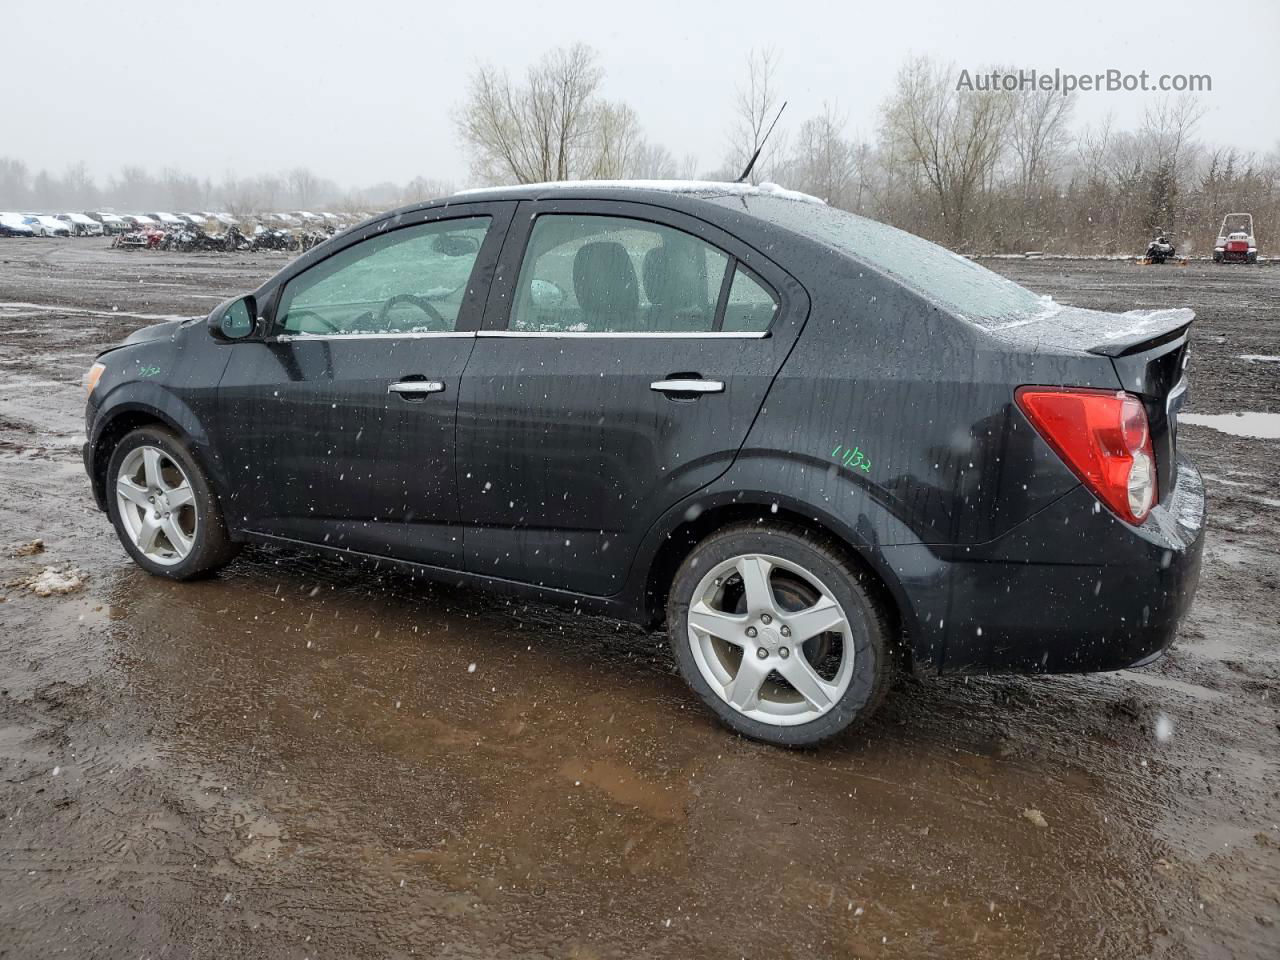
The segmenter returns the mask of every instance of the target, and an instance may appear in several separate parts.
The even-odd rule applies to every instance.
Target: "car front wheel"
[[[889,653],[892,636],[889,616],[868,585],[865,573],[835,545],[798,527],[779,524],[731,526],[695,546],[674,577],[667,613],[670,640],[681,674],[724,724],[745,736],[783,746],[808,746],[834,736],[874,712],[888,689],[892,671]]]
[[[227,563],[238,551],[238,545],[231,541],[218,503],[201,468],[178,437],[164,428],[148,426],[134,430],[121,439],[109,459],[107,496],[109,515],[121,541],[133,560],[150,573],[182,581],[209,574]]]

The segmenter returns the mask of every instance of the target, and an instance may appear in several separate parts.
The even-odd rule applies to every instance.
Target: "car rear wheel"
[[[889,616],[866,585],[866,575],[832,544],[796,526],[737,525],[714,534],[695,547],[676,573],[668,604],[668,635],[682,676],[725,724],[745,736],[783,746],[808,746],[829,738],[870,715],[884,698],[892,674],[888,648],[892,639]]]
[[[207,575],[229,562],[240,549],[229,537],[223,515],[202,469],[178,437],[163,428],[146,426],[130,432],[118,443],[109,461],[107,499],[110,518],[125,549],[136,562],[150,573],[182,581]]]

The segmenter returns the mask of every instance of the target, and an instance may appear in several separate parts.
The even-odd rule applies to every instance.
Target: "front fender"
[[[198,371],[186,369],[180,353],[164,357],[165,365],[172,365],[171,380],[124,378],[118,370],[112,377],[110,365],[95,391],[105,391],[90,408],[85,451],[85,465],[94,486],[94,494],[100,506],[104,503],[103,490],[106,464],[116,440],[135,425],[149,421],[162,423],[184,440],[192,454],[205,471],[214,489],[225,489],[225,475],[221,459],[211,441],[206,425],[216,399],[216,388],[229,353],[224,351],[219,357],[219,362]]]

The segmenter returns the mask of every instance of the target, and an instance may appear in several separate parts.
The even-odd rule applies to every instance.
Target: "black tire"
[[[711,535],[694,547],[674,576],[667,605],[668,636],[679,670],[689,685],[725,726],[746,737],[785,747],[808,747],[822,742],[869,718],[881,704],[891,686],[894,670],[890,649],[895,641],[891,617],[866,572],[835,543],[790,523],[757,524],[750,523],[730,526]],[[747,554],[765,554],[792,562],[817,577],[840,603],[848,623],[854,655],[852,677],[846,690],[825,714],[812,721],[789,726],[761,722],[740,712],[712,689],[697,664],[689,638],[688,615],[690,602],[704,574],[722,562]]]
[[[208,576],[231,561],[239,551],[241,545],[231,540],[218,500],[211,488],[205,473],[178,436],[161,426],[146,426],[134,430],[124,436],[112,451],[106,474],[106,496],[109,517],[123,546],[137,564],[151,574],[177,580],[190,580]],[[180,562],[169,564],[159,563],[146,556],[133,542],[125,527],[115,490],[121,467],[130,453],[142,446],[157,446],[183,470],[192,488],[196,515],[194,536],[190,552]]]

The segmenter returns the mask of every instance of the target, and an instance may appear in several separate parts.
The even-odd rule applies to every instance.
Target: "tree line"
[[[1280,142],[1265,158],[1237,147],[1205,144],[1195,137],[1203,109],[1189,96],[1152,102],[1137,130],[1120,130],[1110,121],[1074,126],[1075,96],[1048,91],[1021,92],[958,90],[957,71],[926,56],[904,62],[870,136],[850,133],[847,117],[833,100],[794,126],[778,125],[750,179],[773,181],[820,197],[833,205],[892,224],[966,252],[1003,253],[1032,251],[1111,255],[1142,250],[1158,231],[1171,236],[1182,251],[1208,253],[1224,213],[1253,212],[1257,234],[1280,247]],[[577,45],[550,52],[519,81],[489,66],[478,71],[454,118],[477,180],[486,183],[605,178],[673,178],[737,179],[783,104],[777,50],[756,50],[747,55],[743,81],[737,89],[720,165],[709,169],[647,140],[633,110],[598,95],[603,73],[591,48]]]
[[[1208,253],[1223,214],[1252,211],[1263,252],[1280,246],[1280,142],[1265,157],[1233,145],[1209,145],[1196,136],[1203,109],[1189,96],[1152,101],[1137,129],[1119,129],[1111,122],[1075,124],[1075,94],[958,89],[956,69],[924,56],[904,62],[870,132],[854,133],[835,99],[796,122],[794,107],[767,141],[750,179],[771,180],[820,197],[830,204],[898,226],[965,252],[1002,253],[1033,251],[1118,255],[1141,250],[1156,232],[1167,233],[1183,252]],[[475,184],[523,183],[575,179],[737,179],[784,103],[776,49],[750,52],[730,109],[720,158],[710,166],[649,139],[634,108],[602,94],[605,73],[593,48],[579,43],[550,51],[518,77],[492,66],[478,67],[452,116]],[[21,160],[0,156],[0,210],[225,210],[237,214],[276,209],[372,210],[447,194],[454,185],[426,177],[356,189],[341,186],[302,166],[278,173],[210,180],[178,170],[126,166],[99,186],[81,162],[60,174],[30,171]]]

